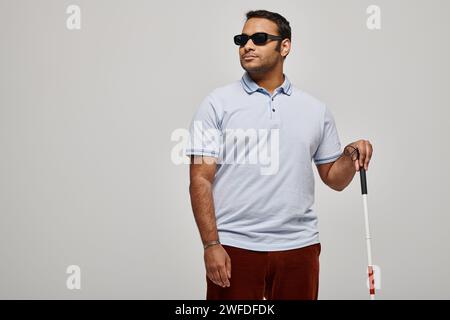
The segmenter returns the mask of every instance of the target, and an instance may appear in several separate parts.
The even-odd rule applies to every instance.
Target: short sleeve
[[[185,156],[197,155],[214,157],[218,158],[221,146],[221,138],[222,136],[220,122],[221,124],[221,109],[210,93],[201,103],[193,117],[189,129],[189,140],[185,152]]]
[[[321,140],[319,145],[313,157],[314,161],[316,165],[321,164],[332,162],[338,159],[342,153],[341,150],[341,145],[337,129],[334,118],[329,108],[325,104],[325,110],[323,120],[323,128]]]

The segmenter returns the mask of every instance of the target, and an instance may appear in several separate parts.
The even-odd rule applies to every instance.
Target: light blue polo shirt
[[[272,251],[293,249],[319,243],[318,220],[314,205],[314,182],[313,164],[323,164],[337,160],[341,154],[341,145],[333,116],[328,107],[322,102],[305,92],[294,87],[284,73],[284,83],[271,94],[252,80],[246,71],[241,79],[225,86],[214,89],[204,98],[193,117],[190,127],[191,140],[185,150],[186,155],[200,155],[216,157],[219,161],[213,185],[213,196],[217,227],[220,241],[223,244],[256,251]],[[262,154],[278,163],[268,170],[268,162],[246,163],[236,161],[239,157],[233,148],[240,148],[240,154],[246,156],[252,154],[250,150],[265,150],[254,154]],[[246,139],[239,147],[238,138],[234,140],[235,144],[230,144],[226,138],[239,130],[257,134]],[[210,134],[200,137],[199,128],[204,132],[209,129]],[[261,144],[267,148],[260,148]]]

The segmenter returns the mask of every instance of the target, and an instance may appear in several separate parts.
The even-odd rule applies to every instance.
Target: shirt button
[[[273,107],[272,111],[275,112],[275,109]]]

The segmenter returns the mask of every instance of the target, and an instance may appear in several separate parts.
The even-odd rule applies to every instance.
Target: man
[[[186,155],[191,156],[190,173],[190,192],[192,208],[204,247],[207,288],[206,299],[317,299],[318,295],[320,245],[317,227],[317,216],[313,208],[314,198],[314,179],[311,162],[315,162],[322,181],[334,190],[341,191],[351,182],[356,172],[363,166],[367,171],[373,150],[369,140],[359,140],[346,146],[342,152],[334,118],[326,105],[308,94],[294,87],[283,72],[283,64],[291,48],[291,30],[288,21],[279,14],[263,10],[249,11],[241,34],[234,37],[234,41],[239,47],[240,64],[246,71],[240,80],[211,92],[204,100],[196,112],[191,125],[191,136],[195,136],[186,150]],[[222,141],[233,130],[245,130],[266,130],[256,139],[249,139],[249,149],[259,149],[264,137],[271,136],[271,159],[279,162],[275,169],[265,173],[261,170],[264,164],[230,163],[238,146]],[[212,129],[208,137],[203,136],[200,142],[198,132]],[[244,148],[245,156],[252,152]],[[226,163],[218,162],[222,157]]]

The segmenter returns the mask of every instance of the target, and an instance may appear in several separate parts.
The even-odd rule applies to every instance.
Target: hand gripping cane
[[[360,167],[359,172],[360,172],[361,190],[362,195],[363,199],[364,211],[365,222],[366,242],[368,257],[368,266],[369,288],[369,292],[371,300],[375,300],[375,288],[374,273],[372,261],[371,240],[370,230],[369,225],[368,206],[367,201],[367,185],[366,172],[364,167]],[[357,154],[357,158],[359,161],[359,151],[360,150],[356,149]]]

